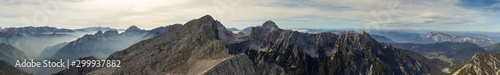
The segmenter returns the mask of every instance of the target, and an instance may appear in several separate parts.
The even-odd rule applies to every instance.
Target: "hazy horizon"
[[[222,22],[228,28],[234,27],[241,29],[251,26],[258,26],[268,20],[273,20],[281,28],[287,29],[294,28],[329,29],[343,29],[347,28],[362,29],[381,29],[385,30],[400,29],[422,30],[445,31],[471,31],[494,32],[500,32],[497,28],[500,28],[499,15],[500,4],[500,0],[483,0],[479,1],[469,0],[440,0],[436,1],[432,0],[372,0],[368,1],[362,0],[310,0],[306,1],[298,0],[215,0],[185,0],[181,1],[173,0],[156,0],[146,1],[124,0],[53,0],[41,1],[19,0],[14,1],[4,0],[0,2],[0,10],[9,10],[7,11],[0,11],[0,27],[4,28],[8,27],[45,26],[72,29],[101,26],[122,29],[135,25],[142,29],[152,29],[157,27],[175,24],[182,24],[207,14]]]

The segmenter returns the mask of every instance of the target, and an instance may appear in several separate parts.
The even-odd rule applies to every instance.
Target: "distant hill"
[[[438,58],[444,61],[450,62],[452,63],[451,67],[454,67],[464,63],[470,59],[474,54],[480,53],[484,53],[488,52],[481,47],[481,46],[471,43],[467,42],[463,43],[445,42],[441,42],[443,43],[422,44],[406,43],[392,43],[391,45],[396,48],[406,49],[412,51],[414,51],[427,57],[432,58]]]
[[[421,34],[409,32],[401,31],[389,31],[379,30],[377,31],[370,31],[369,33],[386,37],[392,40],[397,43],[412,43],[425,44],[441,42],[469,42],[480,45],[481,46],[486,46],[491,45],[497,43],[497,41],[495,41],[487,39],[471,37],[463,36],[458,36],[445,33],[441,32],[430,32],[426,34]]]
[[[498,42],[487,39],[477,38],[472,37],[458,36],[448,34],[440,32],[431,32],[425,35],[420,35],[420,40],[424,41],[437,42],[469,42],[477,44],[483,46],[485,46],[497,43]]]
[[[107,27],[88,27],[86,28],[74,29],[74,31],[103,31],[114,30],[118,30],[116,31],[121,30],[122,30],[124,29],[119,29]]]
[[[372,38],[377,40],[378,42],[391,43],[395,43],[395,42],[388,38],[383,36],[376,35],[372,35]]]
[[[0,46],[0,60],[4,60],[4,61],[9,63],[12,64],[16,64],[14,63],[18,60],[21,60],[28,59],[24,53],[24,52],[21,51],[17,48],[11,45],[5,43],[1,43]]]
[[[1,32],[17,33],[24,34],[44,34],[61,33],[69,33],[74,32],[73,30],[69,29],[59,29],[55,27],[47,27],[49,26],[41,27],[36,27],[28,26],[30,27],[26,27],[12,28],[5,28],[1,30],[0,31]]]
[[[226,29],[229,31],[240,31],[240,30],[234,27]]]
[[[245,33],[249,33],[250,32],[252,27],[248,27],[243,29],[239,32]]]
[[[62,42],[64,43],[60,43],[53,46],[50,46],[46,47],[36,59],[36,60],[40,60],[38,61],[43,60],[50,59],[56,52],[68,44],[68,42]]]
[[[492,53],[499,53],[500,51],[500,43],[498,43],[493,45],[487,46],[485,47],[487,51],[491,52]]]

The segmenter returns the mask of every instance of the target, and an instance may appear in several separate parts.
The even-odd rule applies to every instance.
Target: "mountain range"
[[[462,43],[450,42],[442,42],[440,43],[424,44],[404,43],[391,43],[392,46],[396,48],[406,49],[409,50],[414,51],[425,56],[429,58],[437,58],[451,63],[450,68],[466,63],[474,54],[483,53],[487,53],[487,51],[482,47],[478,45],[472,43],[466,42]]]
[[[292,31],[288,31],[278,28],[274,22],[270,21],[265,22],[262,26],[253,27],[250,33],[244,34],[233,34],[210,16],[207,15],[199,19],[192,20],[181,26],[176,26],[170,27],[168,31],[156,37],[139,42],[119,52],[115,52],[107,57],[108,60],[114,59],[122,60],[124,66],[120,68],[102,68],[86,74],[443,74],[440,70],[446,66],[438,66],[447,63],[439,60],[432,59],[428,59],[423,56],[411,51],[393,48],[389,44],[376,42],[367,32],[355,33],[346,33],[339,35],[327,32],[315,34],[309,34]]]
[[[226,45],[231,50],[235,50],[231,53],[246,53],[255,64],[257,68],[268,67],[263,65],[271,65],[276,64],[275,68],[282,68],[286,74],[370,74],[442,74],[441,69],[445,67],[436,64],[448,64],[445,62],[428,59],[414,52],[410,51],[392,48],[389,44],[376,42],[367,32],[355,33],[346,33],[339,35],[328,32],[313,34],[303,33],[295,31],[290,31],[281,29],[272,21],[267,21],[261,26],[253,27],[247,36],[239,38],[247,40]],[[411,62],[401,62],[403,61],[413,61]]]
[[[252,62],[244,55],[230,55],[222,43],[227,39],[227,35],[218,33],[226,33],[233,34],[230,32],[220,32],[223,30],[219,30],[218,23],[209,16],[205,16],[199,19],[192,20],[181,26],[176,26],[170,27],[168,31],[158,36],[151,39],[144,40],[131,46],[128,48],[110,55],[107,59],[116,59],[121,60],[123,65],[127,65],[120,68],[103,68],[88,74],[239,74],[255,74]]]
[[[496,53],[500,52],[500,43],[498,43],[493,45],[487,46],[485,48],[486,50],[492,53]]]

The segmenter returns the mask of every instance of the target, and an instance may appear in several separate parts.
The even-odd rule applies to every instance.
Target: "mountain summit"
[[[265,23],[263,23],[262,27],[264,27],[266,29],[272,30],[279,29],[279,27],[271,20],[266,21]]]
[[[122,60],[122,65],[127,65],[120,68],[105,68],[89,73],[90,74],[162,74],[216,74],[220,73],[227,74],[234,74],[238,75],[245,74],[255,74],[252,62],[248,58],[245,54],[234,55],[230,55],[220,39],[219,32],[216,21],[211,16],[207,15],[198,19],[192,20],[182,26],[169,28],[169,31],[154,38],[141,41],[142,42],[137,43],[122,51],[116,52],[109,56],[107,59],[117,59]]]

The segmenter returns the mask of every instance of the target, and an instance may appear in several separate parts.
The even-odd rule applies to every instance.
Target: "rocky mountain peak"
[[[476,54],[465,64],[459,66],[452,70],[453,71],[451,75],[464,75],[468,74],[481,75],[498,75],[500,72],[500,53],[495,54],[487,53],[483,53],[481,54]]]
[[[218,31],[217,27],[217,23],[210,15],[206,15],[198,19],[192,20],[183,25],[186,27],[180,27],[182,28],[178,30],[185,31],[187,31],[183,33],[191,33],[193,35],[204,35],[209,39],[219,39]]]
[[[266,21],[265,23],[263,23],[262,27],[263,27],[270,30],[279,29],[279,27],[271,20]]]
[[[346,49],[350,49],[355,51],[341,51],[344,52],[356,52],[361,53],[364,51],[358,51],[361,50],[366,50],[368,49],[364,49],[369,46],[376,47],[383,47],[382,44],[378,43],[375,39],[371,38],[371,36],[367,33],[363,31],[364,32],[356,33],[345,33],[340,35],[337,39],[338,39],[336,43],[337,44],[339,45],[339,49],[343,50]]]
[[[98,32],[93,35],[102,35],[103,33],[103,32],[99,30]]]
[[[446,33],[441,32],[437,32],[433,31],[435,32],[430,32],[426,35],[429,36],[438,36],[436,35],[445,36],[454,36]]]
[[[364,31],[361,31],[363,32],[360,32],[360,34],[369,34]]]
[[[200,18],[200,20],[202,20],[209,21],[214,20],[212,16],[210,15],[206,15]]]
[[[127,28],[125,32],[132,32],[141,31],[141,29],[134,25],[132,26],[128,28]]]
[[[119,35],[118,31],[114,30],[109,30],[105,32],[104,33],[103,35],[107,37],[118,36]]]
[[[124,50],[113,53],[106,59],[119,59],[123,61],[122,64],[127,65],[120,68],[116,68],[110,72],[107,67],[90,74],[155,74],[189,74],[187,75],[196,74],[215,74],[217,73],[234,74],[240,75],[237,73],[250,72],[246,74],[253,75],[254,71],[251,61],[245,56],[234,56],[229,55],[228,51],[219,39],[219,36],[216,21],[211,16],[207,15],[198,19],[192,20],[181,26],[176,27],[156,37],[142,41],[131,46]],[[247,68],[240,71],[239,68]],[[143,67],[145,66],[152,66],[150,67]],[[163,60],[156,60],[161,59]]]

